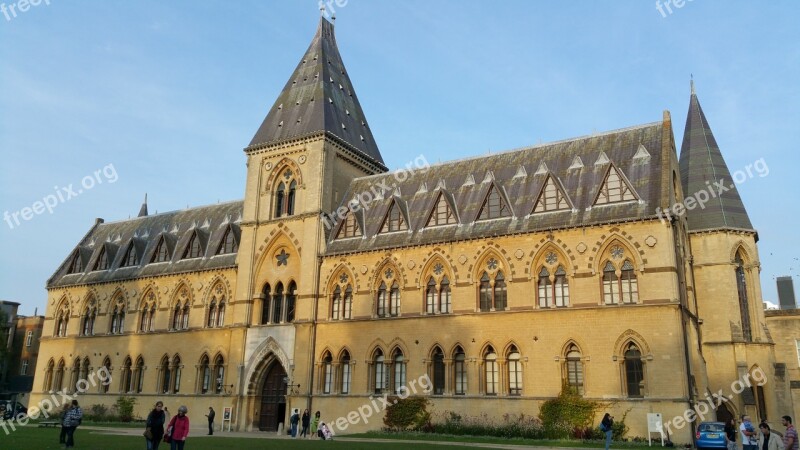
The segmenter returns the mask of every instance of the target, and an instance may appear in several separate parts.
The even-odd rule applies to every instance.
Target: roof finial
[[[693,78],[693,74],[690,73],[690,85],[691,95],[696,95],[695,90]]]
[[[147,193],[145,193],[145,196],[144,201],[142,205],[138,214],[138,217],[144,217],[148,216],[147,197]]]
[[[320,14],[323,18],[326,14],[326,8],[323,2],[320,2],[319,5]]]

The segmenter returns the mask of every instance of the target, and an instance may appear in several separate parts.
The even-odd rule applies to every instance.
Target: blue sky
[[[800,142],[800,1],[720,2],[693,0],[663,16],[652,1],[574,2],[381,1],[351,0],[337,10],[336,30],[340,51],[388,167],[401,167],[413,155],[424,154],[432,163],[661,120],[663,110],[671,110],[677,143],[681,143],[689,96],[689,75],[693,72],[698,94],[731,172],[764,157],[770,174],[748,180],[738,188],[759,235],[764,300],[777,301],[774,276],[791,275],[800,283],[800,234],[794,229]],[[310,42],[319,17],[316,1],[153,1],[105,2],[45,0],[16,15],[0,16],[0,147],[2,151],[0,213],[18,211],[73,184],[77,186],[85,176],[94,177],[94,187],[12,228],[0,222],[0,298],[23,303],[22,313],[42,312],[46,301],[45,282],[99,216],[108,221],[135,216],[147,191],[151,213],[243,198],[246,160],[243,151]]]

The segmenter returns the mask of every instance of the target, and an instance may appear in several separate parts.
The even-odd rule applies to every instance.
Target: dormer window
[[[98,258],[94,266],[93,271],[106,270],[109,268],[109,263],[105,248],[106,247],[102,247]]]
[[[182,259],[189,259],[202,257],[203,253],[199,238],[197,232],[194,232],[191,237],[184,253]]]
[[[511,216],[510,210],[500,193],[498,188],[493,184],[490,188],[485,198],[478,217],[478,220],[485,220]]]
[[[80,253],[80,250],[76,250],[68,268],[68,274],[80,273],[83,272],[83,264]]]
[[[168,262],[171,258],[168,251],[167,245],[165,241],[163,235],[159,240],[151,262],[155,263],[162,262]]]
[[[632,189],[618,169],[612,163],[609,168],[595,200],[595,205],[614,203],[636,200],[637,198]]]
[[[458,223],[457,222],[455,215],[444,197],[444,194],[440,192],[437,200],[432,211],[431,210],[426,226],[427,227],[454,224]]]
[[[218,249],[216,253],[217,255],[224,254],[229,254],[238,252],[238,244],[236,241],[234,234],[233,229],[229,226],[226,230],[224,235],[221,241]]]
[[[385,218],[381,229],[381,233],[408,230],[408,226],[397,202],[393,201],[389,209]]]
[[[139,259],[133,241],[131,241],[121,263],[121,267],[125,267],[138,266],[139,264]]]
[[[347,214],[336,236],[336,239],[349,238],[362,236],[362,233],[354,214],[351,210]]]

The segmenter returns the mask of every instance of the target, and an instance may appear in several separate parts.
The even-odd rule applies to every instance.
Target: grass
[[[253,438],[239,438],[215,436],[190,436],[187,441],[187,449],[196,450],[228,450],[249,448],[290,450],[319,449],[322,445],[325,449],[358,450],[373,450],[377,448],[395,450],[408,450],[409,443],[388,443],[341,441],[336,440],[323,442],[316,440],[261,439]],[[60,430],[56,428],[42,428],[29,426],[25,427],[17,427],[16,431],[11,431],[8,435],[0,427],[0,449],[21,449],[54,450],[62,449],[58,442]],[[115,450],[141,450],[144,446],[144,438],[140,436],[102,434],[98,431],[78,428],[75,437],[77,450],[105,450],[111,448]],[[443,450],[447,448],[440,445],[414,443],[413,450]],[[160,450],[168,450],[170,445],[161,443]],[[379,435],[387,439],[388,435]]]
[[[520,445],[542,447],[596,448],[601,448],[605,445],[603,441],[552,440],[537,440],[517,438],[484,437],[478,436],[461,436],[425,433],[404,432],[400,433],[391,433],[374,431],[365,433],[348,435],[347,438],[393,439],[413,441],[417,440],[443,442],[461,442],[493,444]],[[623,442],[614,441],[611,447],[635,450],[653,449],[645,443]]]

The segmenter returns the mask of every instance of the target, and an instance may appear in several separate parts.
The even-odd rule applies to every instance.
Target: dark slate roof
[[[728,168],[712,132],[692,85],[692,89],[680,157],[680,167],[681,181],[684,194],[687,198],[701,191],[706,191],[718,181],[723,181],[725,186],[735,186]],[[721,229],[754,230],[745,208],[736,188],[735,187],[713,198],[702,208],[695,208],[687,213],[689,231]]]
[[[333,135],[382,167],[384,163],[337,47],[333,25],[321,17],[317,31],[308,49],[267,115],[251,142],[249,148],[321,133]]]
[[[151,215],[122,221],[103,223],[99,220],[73,250],[48,281],[47,288],[125,280],[136,278],[230,267],[236,266],[236,253],[219,255],[215,254],[226,231],[232,228],[237,244],[241,237],[240,225],[243,201],[234,201],[219,204]],[[198,235],[203,251],[203,257],[181,260],[182,256],[194,231]],[[162,236],[172,257],[168,262],[151,263],[156,247]],[[126,252],[131,243],[139,256],[139,266],[121,267]],[[92,271],[103,247],[109,257],[109,270]],[[84,271],[72,274],[67,273],[76,253],[81,257]]]
[[[332,254],[493,236],[655,217],[655,210],[665,197],[662,191],[670,189],[662,180],[662,164],[670,165],[670,161],[663,161],[662,140],[673,138],[669,120],[486,156],[448,162],[413,172],[405,179],[394,172],[355,179],[350,185],[342,206],[347,206],[360,193],[372,193],[381,186],[391,188],[382,198],[366,204],[367,208],[356,208],[355,216],[365,237],[334,239],[341,220],[331,230],[327,253]],[[593,205],[611,163],[620,170],[633,189],[638,200],[600,206]],[[571,210],[531,214],[548,174],[554,176],[567,195]],[[479,221],[477,217],[491,185],[495,186],[513,211],[513,217]],[[440,192],[455,211],[459,224],[424,228]],[[391,202],[397,202],[409,225],[409,231],[378,234]],[[601,163],[605,157],[609,162]]]

